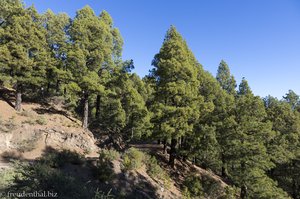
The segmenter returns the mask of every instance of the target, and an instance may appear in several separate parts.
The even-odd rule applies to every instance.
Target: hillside
[[[33,198],[33,192],[40,190],[51,194],[57,193],[61,199],[144,198],[229,199],[239,198],[244,199],[279,199],[300,199],[300,95],[293,91],[292,84],[280,100],[273,96],[257,96],[247,78],[231,73],[231,66],[240,67],[239,74],[251,71],[240,64],[228,63],[219,56],[220,61],[216,68],[217,73],[212,75],[198,58],[200,50],[193,52],[188,42],[203,37],[187,38],[172,23],[167,30],[159,48],[155,52],[145,47],[142,54],[152,53],[151,69],[142,77],[136,72],[144,70],[148,66],[137,64],[137,60],[145,60],[138,51],[132,51],[132,57],[123,56],[124,45],[129,46],[140,42],[125,41],[112,16],[93,1],[79,9],[69,16],[65,13],[57,13],[48,9],[43,14],[33,6],[27,7],[22,0],[0,0],[0,169],[0,198],[3,193],[23,193],[22,198]],[[152,30],[144,35],[135,34],[134,40],[143,42],[139,38],[148,34],[156,35],[157,28],[151,26]],[[261,84],[259,90],[270,93],[265,84]],[[14,198],[19,196],[4,194],[3,199]],[[246,59],[247,65],[255,68],[255,64]],[[68,12],[69,6],[64,6],[62,11]],[[233,57],[224,56],[229,60],[237,60]],[[167,5],[172,7],[174,3],[168,1]],[[188,36],[190,31],[181,30]],[[130,30],[136,33],[135,28],[129,27]],[[262,77],[270,77],[261,72]]]
[[[91,132],[82,129],[80,122],[67,111],[54,104],[43,105],[36,103],[23,103],[22,112],[17,112],[2,98],[0,101],[0,115],[1,121],[0,132],[0,152],[1,156],[0,161],[0,167],[4,171],[9,170],[14,167],[13,160],[21,160],[21,162],[35,161],[48,156],[50,154],[49,149],[58,153],[65,151],[83,155],[81,160],[82,164],[75,164],[71,163],[63,166],[61,169],[70,174],[88,181],[93,181],[94,185],[100,187],[105,190],[112,190],[113,194],[117,195],[121,192],[129,198],[182,198],[182,186],[185,177],[192,173],[201,176],[208,176],[221,186],[219,187],[224,190],[227,185],[217,176],[210,172],[189,163],[177,162],[175,169],[170,169],[167,163],[167,155],[162,154],[162,145],[152,144],[133,144],[129,147],[134,147],[141,150],[146,154],[151,154],[160,159],[160,164],[171,178],[167,178],[170,180],[167,187],[165,187],[163,180],[158,177],[150,177],[146,165],[136,169],[128,171],[122,170],[123,158],[117,158],[110,163],[115,177],[108,182],[100,182],[93,174],[94,168],[97,164],[98,154],[102,150],[95,145],[97,141]],[[62,161],[69,162],[68,158]],[[81,169],[80,175],[76,172]]]

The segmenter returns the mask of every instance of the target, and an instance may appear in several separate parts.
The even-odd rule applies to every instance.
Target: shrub
[[[183,199],[192,199],[191,194],[188,189],[187,187],[184,187],[182,194]]]
[[[31,151],[34,149],[35,149],[37,141],[41,138],[41,134],[37,133],[36,133],[28,139],[26,139],[19,141],[13,144],[17,145],[16,146],[18,151],[22,152]]]
[[[201,178],[199,176],[191,175],[189,176],[185,179],[184,183],[183,183],[188,192],[191,193],[192,196],[197,197],[203,197],[204,195],[204,190],[201,183]]]
[[[239,189],[233,186],[229,186],[225,187],[225,189],[223,194],[220,198],[219,196],[219,199],[236,199],[239,194]]]
[[[162,181],[163,181],[163,185],[168,188],[169,188],[171,184],[171,180],[168,174],[165,170],[160,167],[155,157],[154,156],[150,157],[148,156],[146,159],[147,173],[153,178],[157,178]]]
[[[219,197],[222,191],[220,185],[217,181],[213,179],[209,176],[204,175],[204,177],[203,175],[201,179],[203,190],[204,188],[204,193],[210,197],[212,198],[216,198]]]
[[[36,123],[40,125],[46,125],[47,123],[47,119],[44,117],[43,116],[39,117],[37,120],[36,118]]]
[[[9,118],[8,122],[3,125],[6,127],[6,132],[8,132],[16,129],[17,128],[17,124],[15,120],[15,119],[14,115],[13,117]]]
[[[0,190],[3,190],[5,187],[10,186],[13,184],[14,176],[15,176],[15,172],[13,168],[9,168],[9,169],[0,170]]]
[[[22,124],[36,125],[34,124],[36,124],[36,120],[32,119],[27,119],[23,121]]]
[[[119,152],[113,149],[108,150],[104,149],[100,151],[99,154],[99,158],[105,158],[109,160],[110,161],[112,161],[120,158],[120,156]]]
[[[97,189],[95,193],[95,197],[94,195],[93,199],[113,199],[114,198],[112,194],[111,196],[111,190],[106,193],[102,191]]]
[[[156,158],[152,156],[153,157],[148,158],[147,163],[147,170],[148,174],[152,177],[156,177],[160,175],[163,170],[158,164]]]
[[[84,157],[81,155],[75,152],[68,150],[63,150],[59,152],[54,150],[49,150],[49,151],[45,156],[40,159],[40,162],[48,165],[51,167],[56,168],[64,166],[67,163],[78,164],[82,164],[83,162]]]
[[[36,162],[31,164],[25,163],[19,163],[15,166],[14,175],[13,181],[6,185],[3,191],[18,192],[30,192],[42,190],[48,190],[54,193],[57,193],[58,197],[63,199],[74,198],[92,198],[94,195],[94,191],[88,188],[82,180],[73,176],[67,174],[57,169],[53,168],[46,164],[40,162]]]
[[[209,176],[205,175],[202,176],[190,175],[185,180],[183,184],[186,187],[193,197],[202,197],[215,198],[219,198],[222,194],[223,191],[222,190],[218,182]]]
[[[28,117],[32,117],[33,116],[31,112],[27,110],[24,110],[24,111],[17,113],[21,116]]]
[[[95,173],[96,173],[96,177],[100,180],[105,182],[110,180],[114,177],[114,173],[112,169],[112,166],[111,161],[119,157],[119,153],[117,151],[111,150],[101,150],[99,154],[99,158],[97,162]]]
[[[144,153],[135,148],[131,148],[124,154],[123,161],[123,169],[126,170],[131,170],[138,169],[142,166],[145,159],[145,157]]]

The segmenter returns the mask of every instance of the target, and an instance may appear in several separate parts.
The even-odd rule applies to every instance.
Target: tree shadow
[[[41,107],[32,109],[37,113],[40,114],[51,114],[51,115],[55,114],[62,115],[73,122],[77,123],[77,121],[70,116],[67,111],[62,110],[58,110],[51,106],[46,104],[45,104]]]
[[[51,147],[47,147],[44,151],[42,157],[34,160],[18,161],[14,163],[14,171],[13,182],[0,191],[9,192],[7,191],[19,193],[25,192],[26,193],[32,193],[40,190],[56,194],[56,197],[64,199],[72,198],[76,199],[87,198],[93,198],[97,190],[101,190],[102,194],[108,193],[111,187],[100,184],[94,179],[89,165],[83,156],[73,151],[63,150],[57,150]],[[34,198],[33,196],[28,198]]]
[[[144,177],[144,176],[137,172],[122,172],[124,173],[119,173],[116,178],[118,180],[113,183],[113,184],[115,188],[119,191],[119,195],[123,196],[124,194],[124,198],[129,199],[147,199],[158,198],[157,193],[157,188],[150,183],[147,178]]]
[[[0,99],[4,100],[4,101],[12,107],[14,108],[14,104],[12,102],[16,101],[15,100],[15,92],[12,90],[6,89],[8,88],[0,87]]]

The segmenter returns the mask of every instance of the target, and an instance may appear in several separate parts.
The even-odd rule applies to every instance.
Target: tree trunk
[[[166,137],[163,141],[163,154],[166,154],[167,150],[167,141]]]
[[[22,86],[17,85],[16,91],[16,95],[15,108],[16,111],[21,111],[22,96],[21,87]]]
[[[241,190],[241,191],[240,195],[241,199],[246,199],[247,197],[247,189],[246,185],[242,185]]]
[[[246,199],[247,197],[247,188],[244,182],[243,183],[241,187],[241,191],[240,195],[241,199]],[[241,164],[241,169],[242,175],[245,175],[245,168],[246,166],[244,161],[242,161]]]
[[[222,152],[221,157],[222,162],[221,175],[224,179],[225,178],[227,177],[226,162],[225,158],[223,153]]]
[[[56,93],[59,93],[60,89],[60,80],[57,80],[56,83]]]
[[[47,84],[47,94],[49,94],[51,85],[50,80]]]
[[[158,146],[159,145],[161,144],[161,140],[159,138],[157,141]]]
[[[89,109],[88,111],[89,106],[88,99],[88,95],[86,94],[84,98],[84,112],[82,126],[85,130],[88,128],[88,115]]]
[[[176,152],[177,140],[177,139],[172,138],[171,141],[171,146],[169,160],[169,164],[173,169],[175,165]]]
[[[98,118],[99,118],[100,112],[100,102],[101,98],[100,95],[97,95],[96,104],[96,110],[95,117]]]
[[[296,184],[295,179],[292,179],[292,189],[293,191],[291,195],[292,195],[292,197],[296,199],[297,197],[297,188]]]

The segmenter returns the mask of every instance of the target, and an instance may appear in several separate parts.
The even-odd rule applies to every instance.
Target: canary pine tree
[[[220,84],[222,88],[230,94],[235,94],[236,82],[234,78],[230,73],[230,70],[227,64],[224,60],[223,60],[222,59],[219,65],[216,78]]]
[[[198,70],[195,59],[182,36],[178,33],[173,25],[167,32],[162,46],[158,54],[155,55],[153,62],[154,69],[153,74],[156,80],[155,97],[155,117],[157,117],[154,128],[159,129],[161,135],[166,139],[171,139],[171,144],[169,164],[173,167],[177,151],[176,150],[178,138],[193,130],[193,121],[197,119],[199,110],[197,106],[199,80],[197,78]]]
[[[55,90],[57,94],[59,92],[62,84],[65,85],[68,83],[71,78],[71,71],[67,67],[67,53],[69,44],[68,39],[67,30],[70,23],[70,19],[68,15],[64,13],[54,14],[51,10],[47,10],[47,12],[42,16],[45,29],[46,29],[46,38],[48,46],[49,53],[51,58],[46,71],[47,77],[47,91],[49,91],[52,85],[55,85]]]
[[[82,127],[86,129],[88,128],[89,106],[89,101],[91,94],[100,93],[104,91],[104,87],[101,83],[98,73],[104,60],[105,51],[102,39],[101,39],[104,27],[102,26],[100,21],[93,11],[89,6],[85,6],[85,7],[78,11],[70,27],[70,33],[72,45],[68,54],[69,64],[71,64],[72,69],[72,73],[74,77],[76,82],[79,86],[83,96],[84,106]]]
[[[266,172],[274,167],[266,146],[269,140],[273,138],[272,129],[272,124],[268,121],[265,120],[267,116],[262,99],[261,99],[253,94],[247,82],[244,78],[239,86],[238,95],[236,100],[235,119],[237,124],[235,127],[235,133],[233,137],[233,148],[234,146],[233,154],[232,167],[229,172],[230,175],[241,189],[241,198],[284,198],[288,196],[281,189],[276,187],[276,182],[267,176]]]
[[[47,62],[49,61],[49,57],[47,53],[47,45],[45,33],[45,29],[43,28],[41,18],[34,7],[24,8],[21,1],[5,1],[5,6],[1,8],[3,11],[3,16],[0,34],[1,41],[1,53],[0,62],[3,67],[1,67],[2,76],[4,76],[11,81],[8,83],[16,89],[16,99],[15,108],[17,111],[21,111],[22,93],[30,87],[37,87],[44,84],[45,80],[45,74]]]

